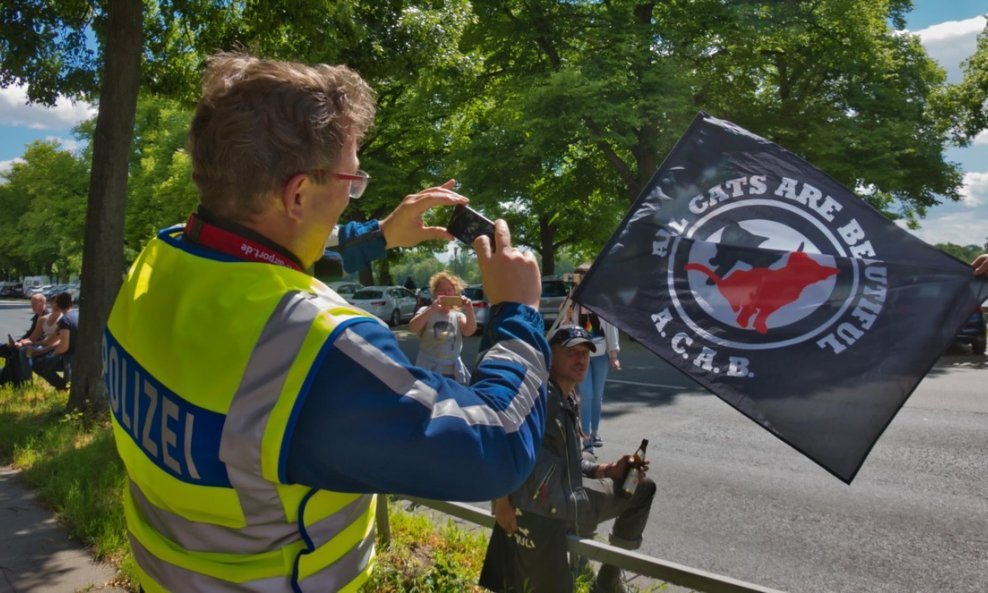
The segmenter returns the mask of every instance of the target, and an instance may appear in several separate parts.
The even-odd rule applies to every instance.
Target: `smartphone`
[[[462,299],[458,296],[447,296],[445,295],[440,297],[440,302],[444,305],[451,307],[457,307],[462,305]]]
[[[456,205],[446,227],[448,232],[463,243],[472,246],[474,239],[482,235],[488,235],[492,251],[495,249],[494,232],[494,223],[479,213],[465,205]]]

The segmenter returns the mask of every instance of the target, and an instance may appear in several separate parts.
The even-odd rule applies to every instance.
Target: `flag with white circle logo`
[[[792,153],[733,124],[701,113],[669,154],[578,287],[574,299],[606,319],[766,429],[849,484],[877,439],[988,291],[984,282],[974,278],[970,266],[912,236],[823,172]]]

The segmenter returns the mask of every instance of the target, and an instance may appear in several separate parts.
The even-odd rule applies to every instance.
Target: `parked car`
[[[432,298],[431,291],[428,287],[424,287],[417,290],[416,293],[417,302],[416,303],[416,309],[426,306],[431,305],[433,300]]]
[[[43,293],[46,298],[50,300],[55,298],[56,295],[68,290],[68,284],[55,284],[51,285],[44,289]]]
[[[476,321],[478,325],[478,329],[484,326],[488,323],[490,314],[490,306],[485,297],[482,283],[465,287],[463,291],[463,295],[470,299],[474,309]]]
[[[555,321],[558,315],[560,309],[571,289],[572,283],[568,281],[554,277],[543,277],[542,282],[542,289],[539,307],[539,312],[542,314],[546,328],[550,327]]]
[[[363,288],[363,286],[357,282],[341,281],[329,283],[329,287],[350,303],[352,297],[355,293]]]
[[[2,289],[0,289],[0,297],[13,298],[24,298],[23,285],[20,283],[13,283],[9,284]]]
[[[406,319],[411,319],[415,312],[416,296],[412,291],[400,286],[372,286],[363,288],[357,291],[350,297],[349,302],[386,321],[392,326],[400,325]]]
[[[0,282],[0,298],[18,298],[23,296],[22,287],[21,283],[11,282]]]
[[[64,291],[69,293],[72,297],[74,303],[79,303],[81,299],[81,284],[78,282],[73,282],[65,285]]]
[[[986,322],[983,313],[983,308],[979,305],[959,330],[956,339],[957,342],[970,344],[973,354],[984,355],[986,351]]]

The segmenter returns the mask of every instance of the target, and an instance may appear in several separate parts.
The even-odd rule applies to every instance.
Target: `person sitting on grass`
[[[67,390],[71,370],[71,361],[74,350],[78,328],[78,312],[74,310],[71,294],[67,292],[61,292],[54,298],[54,305],[61,313],[57,326],[57,338],[49,343],[48,339],[44,348],[32,354],[34,372],[58,390]]]
[[[43,322],[49,314],[45,295],[39,293],[32,296],[30,300],[33,315],[28,329],[21,338],[15,340],[9,335],[6,343],[0,344],[0,358],[4,359],[4,365],[0,373],[0,386],[11,383],[17,386],[30,379],[31,372],[30,365],[27,355],[29,346],[43,338]]]

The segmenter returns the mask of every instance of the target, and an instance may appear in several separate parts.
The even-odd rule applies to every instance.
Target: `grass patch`
[[[367,593],[455,593],[488,591],[476,585],[482,564],[488,536],[487,530],[472,530],[458,526],[451,520],[438,525],[428,516],[406,512],[389,501],[389,515],[391,527],[391,545],[386,548],[379,545],[377,552],[377,565],[370,579],[361,590]]]

